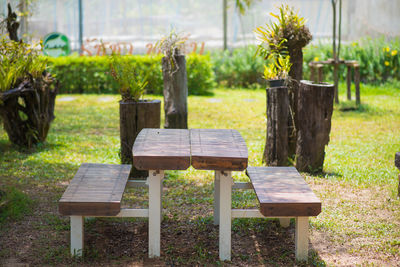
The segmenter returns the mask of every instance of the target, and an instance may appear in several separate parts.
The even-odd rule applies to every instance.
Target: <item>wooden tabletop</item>
[[[248,162],[248,154],[246,144],[244,140],[238,131],[229,129],[190,129],[191,153],[191,163],[194,168],[202,170],[216,170],[239,171],[245,170]]]
[[[185,129],[150,129],[144,128],[139,134],[136,139],[132,149],[133,157],[133,163],[136,168],[140,170],[186,170],[190,165],[190,152],[189,131]]]
[[[248,160],[248,154],[246,145],[244,140],[238,131],[225,129],[193,129],[189,130],[183,129],[143,129],[137,137],[133,147],[133,164],[137,169],[146,170],[183,170],[188,168],[191,163],[194,168],[204,170],[216,170],[239,171],[246,169]]]

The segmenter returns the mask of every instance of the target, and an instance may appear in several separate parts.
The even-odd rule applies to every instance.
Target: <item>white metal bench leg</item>
[[[71,230],[70,228],[71,240],[71,255],[82,256],[84,243],[84,217],[82,216],[70,216],[70,222]]]
[[[149,187],[149,230],[149,258],[160,257],[160,245],[161,223],[161,213],[162,207],[161,203],[162,185],[162,180],[164,176],[164,171],[160,170],[150,170],[148,179]]]
[[[214,184],[214,214],[213,212],[214,218],[214,225],[219,225],[219,217],[220,193],[220,173],[219,171],[215,171]]]
[[[308,217],[296,217],[295,236],[295,251],[296,259],[300,261],[306,261],[308,258]]]
[[[220,206],[219,211],[219,216],[220,220],[219,225],[219,256],[221,260],[231,260],[231,201],[232,183],[231,172],[219,172],[220,182],[220,195],[219,202]]]
[[[280,223],[281,227],[282,227],[286,228],[290,226],[290,218],[279,218]]]

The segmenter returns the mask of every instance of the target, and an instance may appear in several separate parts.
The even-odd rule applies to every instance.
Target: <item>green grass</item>
[[[394,153],[400,150],[400,82],[378,86],[362,85],[361,92],[362,107],[342,112],[343,108],[356,107],[354,102],[345,101],[343,87],[341,94],[341,104],[335,107],[332,122],[331,140],[327,147],[323,173],[316,176],[305,175],[306,180],[323,202],[323,212],[316,218],[311,219],[311,241],[310,264],[319,266],[340,264],[350,257],[361,259],[357,264],[365,264],[369,262],[392,263],[399,259],[400,237],[400,202],[397,196],[398,171],[394,166]],[[0,243],[0,260],[14,257],[35,265],[63,263],[69,265],[77,262],[68,258],[68,219],[57,214],[57,202],[81,163],[86,162],[119,164],[119,132],[118,95],[59,95],[57,99],[55,117],[46,143],[28,151],[21,150],[9,143],[6,133],[0,129],[0,188],[14,188],[25,193],[34,203],[33,215],[25,210],[19,221],[8,220],[0,230],[0,239],[5,240],[4,244],[13,245],[18,244],[16,238],[24,239],[30,233],[37,237],[31,240],[27,249],[8,250]],[[213,181],[213,172],[190,169],[186,171],[171,171],[166,174],[163,202],[164,209],[163,234],[166,238],[161,259],[162,264],[195,265],[219,264],[217,248],[218,230],[212,225]],[[266,101],[265,90],[214,89],[214,96],[189,96],[189,128],[228,128],[237,129],[245,139],[249,152],[249,166],[261,166],[266,133]],[[274,220],[240,219],[233,222],[233,239],[235,243],[233,254],[233,264],[246,265],[263,264],[294,265],[292,230],[282,230]],[[141,262],[147,257],[138,244],[139,253],[121,254],[124,249],[131,250],[130,244],[145,238],[146,220],[103,220],[97,219],[87,224],[88,242],[85,264]],[[233,208],[255,207],[258,203],[252,191],[235,191],[233,195]],[[147,191],[143,189],[129,189],[125,196],[125,204],[136,206],[147,206]],[[267,249],[253,254],[246,251],[251,237]],[[124,241],[126,236],[131,236],[132,223],[139,237],[133,241]],[[245,173],[234,173],[234,180],[247,181]],[[117,249],[107,253],[101,250],[105,247]],[[182,241],[190,238],[192,243],[188,245]],[[129,231],[120,237],[117,232]],[[158,95],[147,97],[161,99]],[[181,237],[170,242],[176,235]],[[282,246],[287,241],[290,247]]]

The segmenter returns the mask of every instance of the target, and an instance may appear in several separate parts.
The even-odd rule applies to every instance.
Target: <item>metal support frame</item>
[[[230,260],[231,258],[231,201],[232,185],[233,181],[230,171],[221,172],[223,171],[217,171],[220,178],[220,187],[219,202],[220,206],[219,211],[219,256],[221,260]]]
[[[128,180],[127,187],[149,187],[149,209],[133,209],[127,208],[121,209],[117,215],[113,216],[89,216],[92,217],[138,217],[149,218],[149,257],[151,258],[160,256],[160,234],[162,215],[161,211],[162,209],[162,181],[164,177],[164,171],[156,170],[150,170],[148,180]],[[71,232],[70,230],[71,238],[71,254],[74,256],[82,256],[84,245],[84,216],[70,216]]]
[[[214,219],[214,225],[219,225],[219,209],[220,201],[219,203],[220,197],[220,173],[219,171],[215,171],[214,182],[214,203],[213,201],[214,209],[213,213]]]

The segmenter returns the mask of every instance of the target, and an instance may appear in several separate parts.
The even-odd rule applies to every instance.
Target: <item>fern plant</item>
[[[109,64],[110,62],[110,74],[118,84],[120,89],[120,93],[123,101],[132,101],[137,102],[144,95],[147,84],[147,75],[140,71],[135,68],[127,59],[122,56],[118,54],[113,53],[110,57]]]

